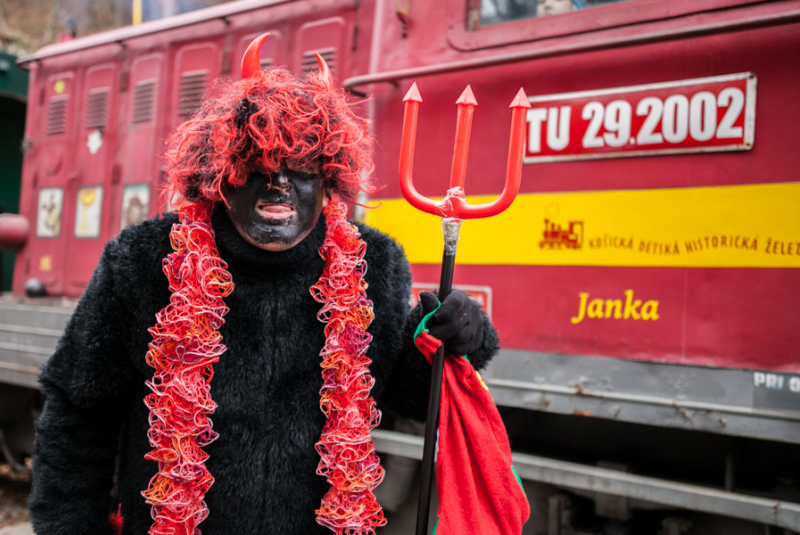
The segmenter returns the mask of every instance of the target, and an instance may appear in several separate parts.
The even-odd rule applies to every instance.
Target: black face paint
[[[317,174],[292,170],[284,167],[272,175],[266,175],[256,170],[250,173],[246,184],[227,193],[226,198],[228,202],[227,213],[240,235],[252,245],[270,251],[281,251],[289,249],[302,241],[311,231],[318,221],[323,204],[324,190],[321,177]]]

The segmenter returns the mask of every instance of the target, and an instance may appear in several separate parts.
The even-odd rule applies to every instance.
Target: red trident
[[[444,236],[444,250],[439,289],[439,298],[442,302],[451,291],[455,261],[456,248],[459,237],[461,223],[465,219],[487,218],[501,213],[511,205],[519,191],[527,109],[531,107],[522,88],[511,103],[512,121],[505,184],[502,194],[492,202],[473,206],[466,201],[464,189],[467,157],[473,114],[477,103],[469,85],[456,102],[458,106],[455,145],[449,188],[444,200],[434,201],[423,196],[414,188],[411,176],[419,105],[422,99],[414,82],[404,99],[405,107],[399,166],[399,176],[401,191],[411,205],[424,212],[442,217]],[[434,454],[437,435],[444,360],[444,344],[438,348],[434,358],[424,446],[422,474],[416,530],[416,535],[426,535],[430,508],[430,502],[434,473]]]
[[[512,203],[518,192],[520,183],[526,118],[526,109],[531,107],[522,87],[509,107],[513,110],[505,185],[502,193],[494,202],[478,205],[472,205],[465,201],[464,189],[467,156],[473,113],[477,104],[469,84],[456,102],[458,106],[455,147],[449,188],[445,199],[437,202],[427,198],[418,193],[412,182],[412,173],[418,110],[422,99],[415,82],[403,100],[405,104],[402,138],[400,152],[399,175],[401,191],[411,205],[424,212],[446,218],[471,219],[492,217],[506,210]]]

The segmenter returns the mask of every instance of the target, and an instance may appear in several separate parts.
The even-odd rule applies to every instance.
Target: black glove
[[[476,351],[481,347],[483,340],[483,319],[479,305],[468,297],[466,293],[460,290],[453,290],[445,299],[441,306],[429,321],[428,328],[431,335],[444,342],[446,352],[456,355],[465,355]],[[435,309],[439,303],[435,294],[431,292],[422,292],[419,297],[425,316]]]

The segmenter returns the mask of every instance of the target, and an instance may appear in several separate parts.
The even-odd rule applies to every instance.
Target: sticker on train
[[[148,184],[126,185],[123,190],[120,230],[123,230],[129,226],[137,224],[144,220],[147,216],[149,208],[149,197],[150,192]]]
[[[63,201],[63,188],[52,187],[54,188],[42,188],[39,192],[36,231],[37,238],[58,238],[60,234],[61,220]]]
[[[96,129],[88,134],[87,141],[86,145],[89,150],[90,154],[93,155],[97,153],[103,145],[103,135],[102,130]]]
[[[40,256],[39,263],[39,271],[43,273],[48,273],[52,271],[53,265],[52,256],[48,254]]]
[[[683,153],[749,150],[754,144],[756,76],[750,72],[729,75],[634,86],[529,97],[531,108],[527,113],[527,138],[524,163],[531,163]]]
[[[78,238],[95,238],[99,237],[100,231],[102,199],[103,193],[103,188],[99,186],[91,186],[78,189],[74,232],[74,236]]]

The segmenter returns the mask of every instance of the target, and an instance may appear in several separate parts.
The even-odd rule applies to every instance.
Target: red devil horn
[[[260,54],[261,48],[264,42],[270,34],[268,33],[264,33],[252,41],[243,55],[241,69],[241,76],[243,80],[250,77],[261,70],[260,59]]]
[[[319,53],[315,52],[316,57],[319,65],[319,73],[322,78],[327,84],[329,89],[334,90],[334,83],[332,74],[330,69],[323,57]]]

